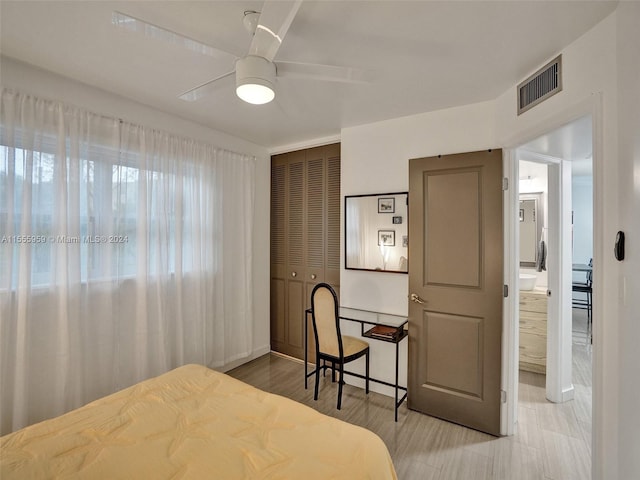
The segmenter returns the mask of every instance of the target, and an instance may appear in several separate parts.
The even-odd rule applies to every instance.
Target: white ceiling
[[[191,104],[176,98],[183,92],[233,69],[233,65],[157,40],[118,29],[111,24],[111,14],[115,9],[241,56],[245,54],[251,41],[242,24],[243,10],[261,10],[262,1],[146,1],[124,2],[94,1],[0,1],[0,53],[231,134],[270,148],[340,134],[340,128],[493,99],[523,79],[615,9],[616,1],[415,1],[304,1],[275,59],[357,67],[371,70],[377,79],[371,84],[343,84],[305,79],[280,79],[275,102],[261,106],[247,105],[235,96],[232,77],[209,96]]]
[[[584,176],[589,177],[593,175],[592,161],[593,153],[592,130],[592,120],[590,116],[585,116],[554,130],[550,131],[520,147],[518,151],[522,157],[528,158],[528,152],[572,161],[572,176]],[[526,162],[524,166],[521,162],[520,177],[530,176],[534,177],[538,175],[535,163]],[[544,165],[539,168],[546,168]]]

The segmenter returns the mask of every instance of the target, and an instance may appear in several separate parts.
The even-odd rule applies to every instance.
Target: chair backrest
[[[323,353],[342,358],[343,354],[342,341],[340,331],[338,304],[337,295],[331,286],[325,283],[319,283],[313,289],[311,295],[311,304],[313,328],[316,342],[316,353]]]

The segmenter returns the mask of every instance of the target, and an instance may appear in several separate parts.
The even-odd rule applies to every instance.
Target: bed
[[[253,479],[397,479],[388,450],[381,439],[370,431],[324,415],[295,401],[262,391],[226,375],[198,365],[186,365],[95,401],[61,416],[22,429],[0,438],[0,477],[4,480],[17,479],[72,478],[105,479]]]

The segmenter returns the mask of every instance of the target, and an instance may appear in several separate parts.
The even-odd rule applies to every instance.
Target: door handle
[[[411,293],[410,297],[411,298],[409,299],[415,303],[421,304],[425,304],[427,302],[420,297],[420,296],[415,293]]]

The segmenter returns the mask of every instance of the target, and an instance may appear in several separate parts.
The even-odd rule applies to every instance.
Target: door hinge
[[[508,296],[508,285],[504,284],[506,285],[503,285],[503,295],[506,299]]]
[[[507,392],[503,390],[500,391],[501,397],[501,403],[506,403],[507,401]]]
[[[503,177],[502,184],[502,190],[504,191],[508,190],[508,179],[507,177]]]

